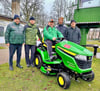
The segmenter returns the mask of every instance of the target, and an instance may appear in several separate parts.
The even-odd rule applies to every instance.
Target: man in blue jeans
[[[24,68],[20,65],[20,61],[21,55],[22,45],[24,42],[24,38],[23,27],[20,23],[20,17],[17,15],[14,16],[14,21],[12,23],[8,24],[7,29],[6,27],[5,38],[5,42],[8,47],[9,45],[9,69],[12,70],[13,70],[13,56],[16,50],[17,54],[17,59],[16,66],[19,68]]]

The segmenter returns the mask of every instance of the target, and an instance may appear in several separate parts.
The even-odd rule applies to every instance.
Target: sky
[[[44,3],[45,1],[44,8],[46,9],[44,9],[46,13],[49,13],[50,15],[50,10],[52,9],[53,3],[55,0],[45,0]]]

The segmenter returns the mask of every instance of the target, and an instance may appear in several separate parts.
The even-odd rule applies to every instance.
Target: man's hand
[[[57,39],[54,37],[53,40],[54,41]]]
[[[21,44],[24,45],[25,45],[25,43]]]
[[[10,44],[8,43],[5,45],[10,46]]]

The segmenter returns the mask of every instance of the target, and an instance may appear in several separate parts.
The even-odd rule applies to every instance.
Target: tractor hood
[[[65,40],[64,40],[60,42],[55,45],[56,48],[60,48],[59,49],[64,51],[65,52],[66,52],[71,55],[75,56],[76,55],[80,55],[89,56],[93,56],[93,53],[91,52],[87,49],[75,43]]]

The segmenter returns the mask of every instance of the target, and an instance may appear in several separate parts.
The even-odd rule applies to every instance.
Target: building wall
[[[74,19],[78,22],[100,22],[100,7],[93,7],[91,8],[84,8],[77,10],[76,8],[74,15]]]
[[[87,0],[87,3],[86,0],[82,0],[86,2],[83,2],[82,7],[84,8],[91,7],[95,7],[100,6],[100,0]]]
[[[5,33],[7,25],[11,22],[9,21],[0,20],[0,27],[4,27],[4,31],[3,29],[4,33]],[[5,43],[4,36],[0,36],[0,43]]]

